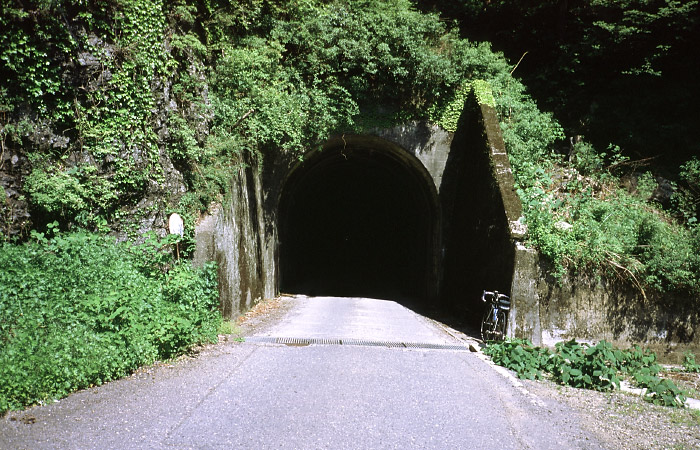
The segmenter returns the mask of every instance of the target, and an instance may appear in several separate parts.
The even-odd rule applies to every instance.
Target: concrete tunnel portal
[[[517,243],[525,236],[518,222],[523,211],[517,196],[495,109],[469,98],[454,133],[429,122],[415,122],[373,130],[367,134],[332,135],[320,151],[310,151],[301,162],[282,152],[263,155],[263,161],[251,156],[244,166],[233,173],[231,200],[197,226],[197,253],[201,261],[218,261],[220,301],[226,318],[247,310],[259,299],[286,293],[319,296],[357,296],[391,299],[425,311],[452,312],[478,326],[484,306],[480,300],[482,289],[510,292],[515,298],[513,312],[534,302],[522,268],[529,263]],[[529,329],[522,314],[520,328]]]
[[[313,295],[358,296],[411,301],[425,301],[434,297],[436,288],[436,254],[438,225],[437,196],[432,180],[418,160],[404,150],[386,141],[367,143],[359,141],[349,146],[347,142],[314,153],[292,170],[283,188],[279,207],[280,229],[280,291],[289,293]]]

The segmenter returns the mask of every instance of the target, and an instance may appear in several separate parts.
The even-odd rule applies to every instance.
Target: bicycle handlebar
[[[510,297],[504,294],[502,294],[497,291],[492,291],[494,292],[484,290],[482,296],[482,301],[485,302],[487,301],[486,297],[489,296],[491,297],[491,301],[496,301],[496,302],[502,299],[510,300]]]

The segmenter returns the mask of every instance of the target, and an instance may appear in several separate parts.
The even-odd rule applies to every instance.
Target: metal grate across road
[[[256,343],[282,344],[292,346],[323,345],[369,346],[375,347],[398,348],[424,349],[463,351],[469,351],[468,346],[457,344],[447,344],[406,342],[354,339],[310,338],[291,338],[279,337],[253,336],[244,338],[245,342]]]

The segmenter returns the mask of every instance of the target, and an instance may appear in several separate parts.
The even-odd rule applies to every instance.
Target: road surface
[[[9,414],[0,421],[0,449],[413,449],[602,449],[579,428],[576,414],[554,400],[543,400],[528,393],[513,377],[489,364],[481,354],[468,351],[468,342],[457,339],[446,329],[396,303],[385,300],[319,297],[297,297],[284,300],[292,303],[285,317],[241,343],[227,342],[212,347],[196,357],[144,370],[131,377],[78,393],[55,403]]]

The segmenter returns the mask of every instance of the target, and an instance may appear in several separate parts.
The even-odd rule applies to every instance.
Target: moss
[[[471,82],[471,86],[476,97],[477,101],[480,105],[486,104],[494,108],[496,107],[496,102],[492,90],[491,85],[487,81],[483,80],[475,80]]]
[[[431,107],[428,112],[428,117],[431,122],[437,124],[446,131],[453,132],[457,130],[458,123],[467,100],[470,95],[474,94],[478,104],[486,104],[495,108],[496,104],[490,84],[486,81],[482,80],[474,80],[464,84],[461,88],[456,90],[450,100],[442,104],[437,104]]]

